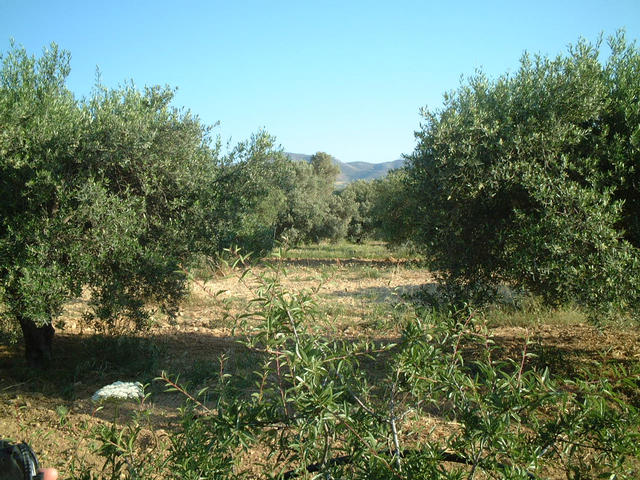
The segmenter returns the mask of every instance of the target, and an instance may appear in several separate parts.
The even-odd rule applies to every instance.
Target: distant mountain
[[[391,170],[402,167],[405,163],[405,159],[400,159],[388,162],[377,163],[361,162],[343,162],[334,158],[335,163],[340,167],[341,172],[335,185],[341,187],[345,186],[349,183],[359,180],[371,180],[383,177]],[[285,153],[291,160],[298,161],[304,161],[309,162],[312,155],[293,153]]]

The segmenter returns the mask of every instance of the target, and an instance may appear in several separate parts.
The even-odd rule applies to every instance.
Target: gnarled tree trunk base
[[[51,324],[38,325],[31,320],[20,316],[18,319],[22,328],[25,345],[25,354],[27,362],[30,366],[38,368],[45,368],[49,366],[52,358],[52,342],[55,330]]]

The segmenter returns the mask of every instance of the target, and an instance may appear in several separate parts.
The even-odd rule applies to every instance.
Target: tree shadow
[[[89,400],[96,390],[117,380],[138,381],[148,385],[147,392],[151,394],[150,402],[164,410],[157,414],[156,421],[162,423],[168,409],[173,411],[184,403],[185,397],[175,393],[166,393],[166,383],[156,380],[164,370],[193,392],[217,382],[222,374],[234,375],[234,395],[249,396],[256,388],[253,372],[259,368],[263,355],[243,345],[238,337],[216,335],[201,331],[195,332],[152,333],[124,336],[73,334],[60,333],[54,341],[54,362],[48,370],[34,370],[27,365],[21,347],[9,349],[4,346],[0,350],[0,398],[8,399],[22,396],[44,398],[52,404],[75,404],[73,409],[108,420],[113,420],[112,408],[95,413],[96,405]],[[560,339],[550,336],[542,338],[532,337],[526,348],[533,356],[526,359],[525,368],[541,371],[548,367],[553,376],[577,380],[586,371],[609,375],[617,366],[631,369],[639,363],[633,357],[607,358],[603,370],[602,363],[607,346],[594,341],[589,344],[581,341],[580,332],[575,332],[576,337],[572,344],[563,344]],[[511,359],[518,365],[525,347],[526,335],[496,331],[492,339],[496,350],[491,354],[497,359]],[[394,351],[390,349],[369,358],[363,355],[360,365],[370,384],[381,388],[391,368]],[[481,352],[475,347],[466,348],[461,344],[468,365],[480,357]],[[640,406],[640,389],[627,388],[624,392],[636,406]],[[374,346],[380,348],[399,341],[398,337],[375,338]],[[348,343],[362,341],[357,337],[342,337],[337,340]],[[138,407],[132,404],[122,410],[134,412]]]
[[[342,259],[298,258],[267,258],[267,263],[279,264],[293,266],[316,267],[339,266],[366,266],[379,267],[412,266],[418,266],[422,265],[421,261],[409,259],[393,259],[395,258],[379,259],[347,258]]]
[[[26,363],[23,346],[0,349],[0,399],[30,398],[28,404],[73,405],[74,413],[81,413],[107,421],[114,420],[114,406],[109,404],[100,409],[90,398],[99,388],[117,381],[138,381],[147,386],[145,392],[151,394],[148,401],[158,408],[151,415],[155,424],[162,425],[175,421],[177,410],[186,400],[185,395],[167,391],[168,384],[158,378],[164,373],[192,393],[215,385],[223,374],[234,376],[231,394],[247,398],[257,390],[255,373],[265,355],[242,344],[239,337],[219,336],[200,331],[116,336],[59,333],[54,340],[54,361],[47,370],[34,369]],[[383,378],[386,372],[388,353],[378,358],[362,358],[360,363],[372,383]],[[121,418],[127,418],[141,408],[136,402],[127,402],[118,407]],[[394,339],[385,338],[374,341],[377,347],[391,343]],[[362,340],[354,337],[338,339],[347,343]],[[201,398],[205,404],[213,399],[206,394]]]
[[[126,380],[147,382],[174,366],[184,371],[184,366],[206,355],[216,357],[220,354],[239,351],[243,348],[234,337],[219,337],[203,333],[184,332],[167,334],[145,333],[138,335],[67,334],[59,332],[54,339],[54,357],[51,365],[46,369],[40,370],[29,367],[24,357],[24,349],[20,344],[11,348],[4,347],[0,356],[0,391],[22,393],[37,391],[46,395],[58,396],[62,399],[72,399],[88,395],[102,386],[117,380]]]
[[[433,294],[437,291],[438,284],[431,282],[416,284],[417,283],[401,284],[393,287],[387,286],[364,287],[346,290],[339,290],[328,292],[327,295],[337,297],[344,297],[365,298],[377,302],[386,302],[392,299],[401,299],[413,296],[423,291]]]

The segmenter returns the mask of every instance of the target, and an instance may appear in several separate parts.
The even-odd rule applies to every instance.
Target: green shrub
[[[54,322],[65,302],[86,292],[91,295],[89,316],[108,330],[131,320],[135,327],[146,327],[150,314],[149,303],[173,314],[179,299],[186,293],[187,284],[183,269],[200,254],[212,255],[236,242],[257,250],[269,250],[273,245],[273,224],[261,225],[255,215],[274,222],[280,208],[277,197],[268,195],[262,173],[281,160],[282,154],[274,148],[273,139],[263,132],[236,147],[228,156],[221,155],[219,142],[212,142],[211,131],[193,114],[172,106],[173,90],[156,86],[138,90],[132,83],[111,90],[97,85],[89,98],[77,101],[66,86],[70,55],[53,44],[38,59],[15,45],[0,58],[0,233],[0,302],[3,316],[22,327],[27,357],[31,365],[44,366],[50,362]]]
[[[638,163],[640,159],[638,95],[640,91],[640,51],[620,34],[610,40],[610,57],[600,60],[600,46],[581,41],[569,49],[568,55],[554,58],[524,55],[518,72],[491,80],[479,72],[446,97],[443,109],[437,112],[423,111],[424,123],[416,135],[419,143],[409,161],[405,186],[415,198],[416,222],[411,237],[424,251],[434,270],[440,271],[449,284],[464,292],[495,289],[502,282],[541,296],[550,304],[575,302],[590,309],[598,319],[602,315],[637,311],[640,300],[640,238],[638,234]]]

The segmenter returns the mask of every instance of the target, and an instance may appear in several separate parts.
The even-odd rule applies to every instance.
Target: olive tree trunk
[[[28,364],[33,367],[40,368],[45,368],[49,366],[52,356],[52,342],[55,330],[50,323],[38,325],[32,320],[19,315],[18,319],[22,328],[25,345],[25,354]]]

